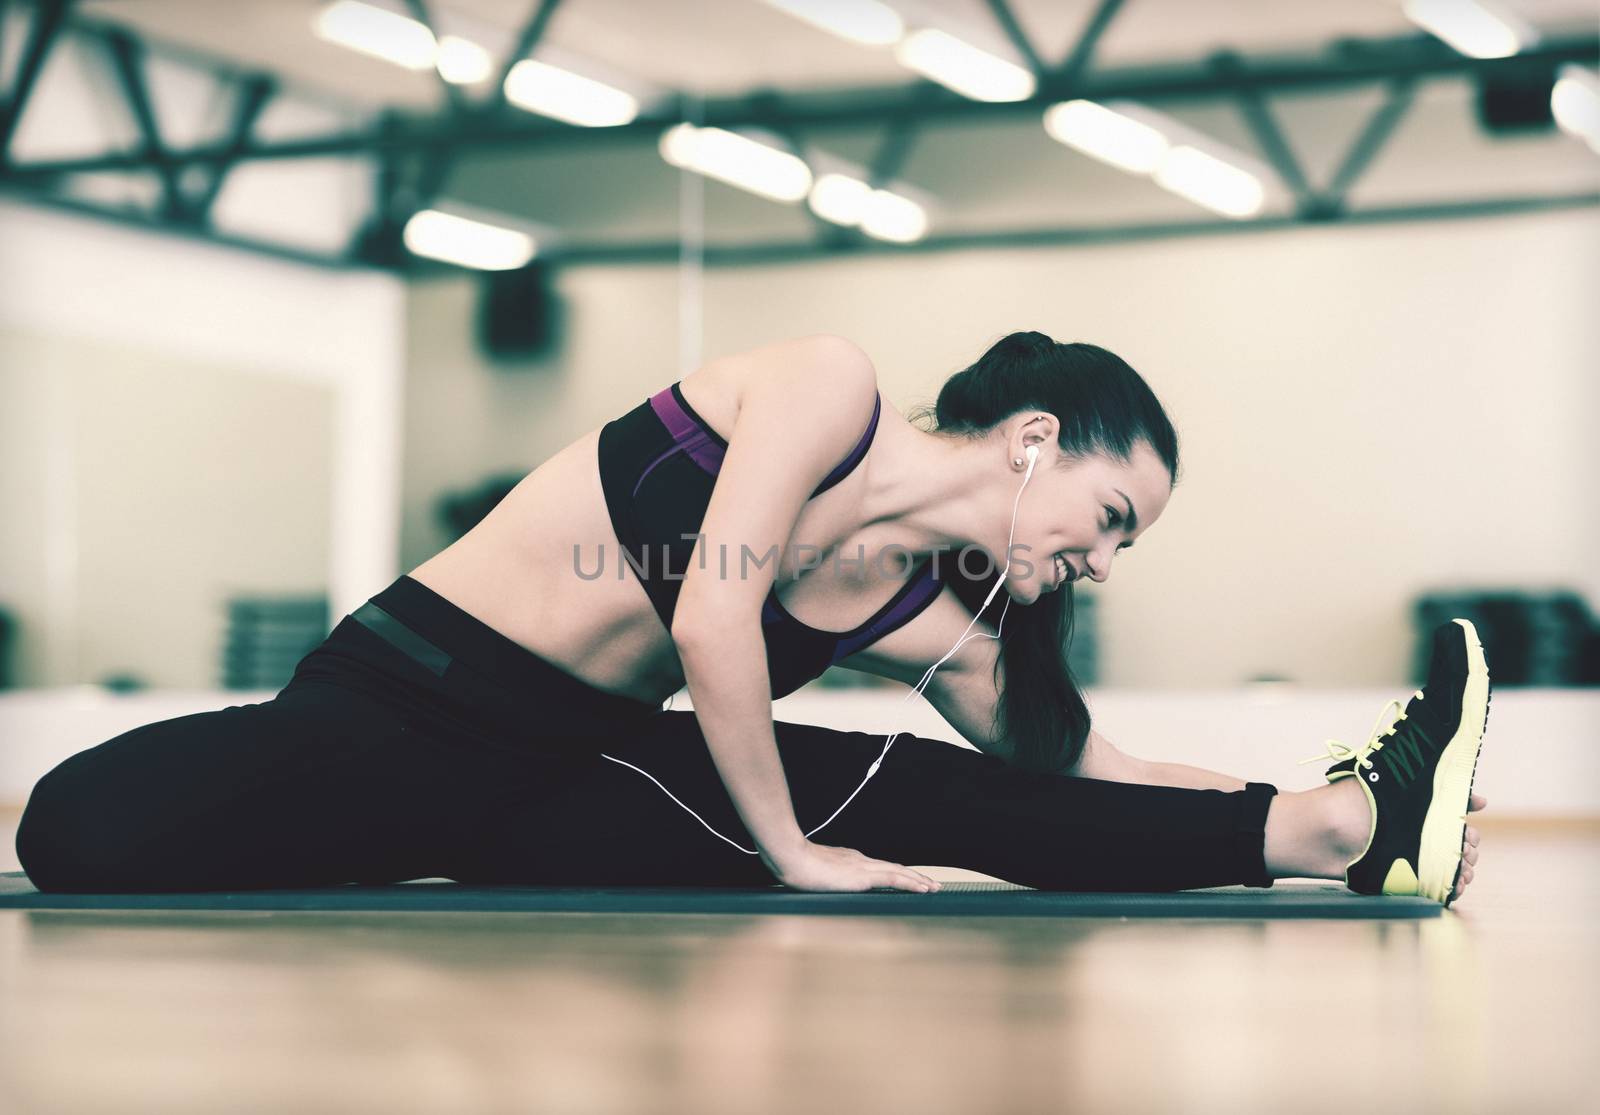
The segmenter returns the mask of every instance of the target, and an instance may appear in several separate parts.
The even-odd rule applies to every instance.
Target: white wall
[[[285,379],[86,338],[0,330],[1,507],[0,604],[20,617],[16,683],[23,686],[132,676],[157,687],[219,684],[227,599],[240,594],[320,595],[328,592],[332,433],[337,394],[326,384]]]
[[[1440,587],[1575,586],[1600,606],[1600,522],[1593,496],[1600,446],[1591,429],[1600,404],[1600,320],[1600,212],[1589,210],[1479,220],[1303,230],[1096,247],[839,259],[796,265],[714,270],[705,275],[707,357],[793,335],[826,330],[857,340],[875,360],[885,395],[901,409],[932,399],[942,381],[1006,331],[1034,328],[1118,352],[1149,381],[1179,426],[1185,476],[1164,518],[1117,568],[1101,594],[1103,683],[1121,687],[1223,687],[1269,673],[1321,686],[1389,686],[1409,681],[1409,602],[1416,593]],[[411,288],[404,562],[414,566],[443,541],[428,508],[440,492],[512,465],[530,467],[676,377],[676,269],[666,266],[589,268],[561,274],[571,328],[561,353],[517,370],[496,370],[477,353],[470,338],[472,288],[466,279],[417,283]]]
[[[0,201],[0,346],[5,440],[0,445],[6,559],[0,597],[24,597],[32,626],[23,676],[35,684],[61,684],[98,676],[94,669],[111,663],[88,651],[97,615],[118,592],[164,590],[150,580],[164,564],[147,552],[129,555],[129,566],[150,573],[142,590],[107,580],[94,571],[117,569],[115,548],[141,545],[134,508],[107,507],[106,500],[167,475],[160,503],[177,515],[185,486],[206,492],[191,505],[197,518],[176,534],[152,522],[151,548],[205,547],[231,537],[234,551],[218,543],[207,569],[234,564],[242,578],[262,574],[264,588],[308,581],[329,592],[336,617],[382,587],[397,573],[403,295],[399,281],[376,273],[332,271]],[[142,423],[163,442],[139,450],[137,436],[113,443],[102,434],[119,420]],[[140,671],[165,684],[206,685],[215,677],[167,673],[154,649]],[[211,648],[210,631],[169,632],[172,645]],[[230,441],[249,466],[229,473],[215,458]],[[118,524],[114,537],[85,533],[84,523]],[[189,399],[186,415],[148,406],[165,395],[170,407]],[[170,578],[182,579],[194,569],[182,562],[166,564]],[[308,523],[298,502],[309,502],[321,522]],[[205,516],[216,517],[216,532],[204,532]]]

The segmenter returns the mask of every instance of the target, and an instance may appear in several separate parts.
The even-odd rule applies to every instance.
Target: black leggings
[[[602,750],[648,771],[718,831],[747,848],[755,847],[721,781],[692,712],[671,712],[592,688],[508,639],[406,576],[338,625],[273,700],[150,723],[66,759],[35,785],[17,832],[17,854],[35,886],[46,891],[159,891],[296,887],[443,877],[469,883],[767,886],[775,881],[760,859],[721,840],[641,773],[601,757]],[[1037,888],[1072,890],[1169,890],[1229,884],[1267,885],[1262,835],[1273,786],[1252,782],[1241,792],[1155,787],[1025,772],[966,747],[903,733],[864,790],[812,840],[909,865],[961,867]],[[777,721],[776,739],[799,823],[808,833],[850,796],[882,749],[882,736]]]

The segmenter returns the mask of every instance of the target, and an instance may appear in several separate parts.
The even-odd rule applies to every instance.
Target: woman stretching
[[[1074,581],[1108,579],[1114,558],[1160,519],[1178,476],[1177,435],[1141,376],[1108,350],[1019,332],[944,383],[925,430],[883,403],[867,356],[838,336],[811,336],[715,360],[545,460],[470,532],[343,619],[272,700],[148,724],[67,759],[36,784],[19,828],[17,854],[40,890],[113,891],[291,887],[443,877],[473,883],[785,886],[815,891],[938,890],[938,882],[903,864],[954,865],[1041,889],[1156,891],[1312,877],[1341,879],[1359,893],[1423,894],[1447,904],[1471,881],[1478,834],[1465,823],[1490,685],[1477,633],[1461,619],[1438,628],[1425,688],[1385,709],[1371,738],[1357,748],[1331,744],[1327,786],[1296,794],[1191,767],[1129,758],[1096,731],[1066,662]],[[913,684],[972,746],[772,721],[772,704],[834,664]],[[686,683],[694,712],[661,708]]]

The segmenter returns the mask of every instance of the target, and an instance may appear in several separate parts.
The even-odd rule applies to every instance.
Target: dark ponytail
[[[933,418],[932,433],[978,439],[987,436],[997,423],[1028,408],[1052,413],[1060,423],[1059,450],[1076,461],[1102,453],[1127,464],[1138,442],[1147,442],[1165,465],[1174,486],[1179,472],[1177,435],[1162,406],[1143,379],[1117,355],[1089,343],[1057,343],[1043,333],[1013,332],[997,342],[972,365],[948,378],[932,407],[912,410],[913,420]],[[1004,674],[996,728],[1011,748],[1009,762],[1026,770],[1061,773],[1072,767],[1081,756],[1091,728],[1090,713],[1066,659],[1073,626],[1073,588],[1069,583],[1028,606],[1007,611],[996,672]],[[976,613],[1004,566],[1004,554],[998,566],[967,559],[949,563],[951,587],[970,611]],[[998,621],[1002,604],[997,597],[984,620],[992,626]],[[985,569],[987,576],[969,577],[964,567]]]

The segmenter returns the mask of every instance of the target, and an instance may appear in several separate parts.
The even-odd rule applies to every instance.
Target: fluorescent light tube
[[[1551,110],[1556,122],[1563,131],[1586,142],[1596,153],[1600,155],[1600,75],[1576,65],[1566,64],[1559,69],[1551,95]]]
[[[700,128],[685,122],[667,130],[661,138],[659,147],[662,157],[670,164],[699,173],[778,201],[795,202],[807,197],[812,185],[812,175],[806,163],[795,155],[739,134],[714,127]]]
[[[1033,95],[1037,84],[1028,70],[978,48],[941,30],[926,28],[914,32],[901,41],[896,50],[896,57],[903,65],[971,99],[989,102],[1022,101]]]
[[[1195,147],[1183,145],[1170,148],[1155,173],[1156,182],[1169,190],[1226,216],[1237,218],[1253,216],[1261,210],[1264,200],[1264,187],[1254,175]]]
[[[866,181],[841,173],[827,173],[818,177],[809,195],[809,206],[823,219],[847,227],[859,226],[865,233],[880,239],[902,242],[914,241],[925,235],[929,223],[925,209],[915,201],[887,189],[873,189]]]
[[[507,100],[519,108],[581,126],[597,127],[622,125],[631,122],[638,115],[638,102],[632,95],[608,85],[555,66],[525,58],[512,68],[503,87]]]
[[[436,43],[432,32],[421,23],[390,11],[354,0],[338,0],[319,11],[313,23],[315,33],[324,40],[380,58],[412,70],[425,70],[435,66]]]
[[[879,239],[903,243],[918,240],[924,236],[928,227],[928,218],[922,207],[912,200],[883,189],[873,190],[867,201],[861,222],[862,232]]]
[[[1538,39],[1534,29],[1507,13],[1494,9],[1479,0],[1405,0],[1402,6],[1406,16],[1462,54],[1478,58],[1500,58],[1514,55]]]
[[[860,224],[872,191],[867,183],[844,174],[828,173],[817,178],[808,198],[809,207],[822,218],[839,225],[852,227]]]
[[[857,43],[870,46],[885,46],[898,42],[904,34],[904,21],[898,12],[878,0],[765,0],[768,4],[820,29]]]
[[[537,248],[534,238],[526,233],[430,209],[425,209],[413,214],[403,230],[403,243],[414,254],[479,270],[509,270],[523,267],[534,258]]]
[[[1056,140],[1128,172],[1149,175],[1158,168],[1171,145],[1161,130],[1134,117],[1132,107],[1119,111],[1088,100],[1078,99],[1053,105],[1045,112],[1043,121],[1046,132]]]
[[[487,80],[491,75],[493,68],[493,58],[486,49],[469,39],[447,35],[439,39],[436,60],[436,66],[441,77],[452,84],[471,85]]]

